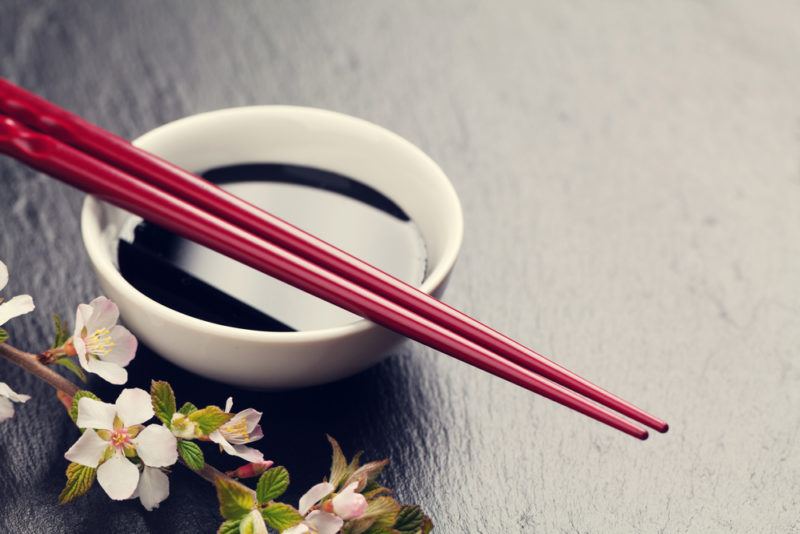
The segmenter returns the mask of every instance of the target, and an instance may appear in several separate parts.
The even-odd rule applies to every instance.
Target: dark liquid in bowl
[[[359,319],[355,315],[150,223],[141,221],[119,240],[118,263],[121,274],[137,289],[157,302],[191,316],[219,324],[255,330],[276,331],[310,330],[344,325]],[[203,175],[227,190],[407,282],[417,285],[424,279],[426,267],[425,245],[416,226],[399,206],[376,190],[352,179],[334,173],[306,167],[274,164],[249,164],[215,168]]]

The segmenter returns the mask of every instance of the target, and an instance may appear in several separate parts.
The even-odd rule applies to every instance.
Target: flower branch
[[[218,534],[267,534],[269,528],[284,534],[428,534],[433,524],[418,506],[401,505],[376,480],[389,461],[360,462],[360,452],[348,462],[337,442],[328,436],[333,451],[330,475],[307,491],[295,507],[277,500],[287,489],[291,480],[285,467],[275,466],[250,444],[265,437],[260,425],[262,413],[250,408],[233,413],[233,398],[228,398],[223,409],[212,405],[200,408],[188,401],[179,406],[170,383],[153,380],[149,392],[138,388],[124,388],[112,405],[52,370],[51,365],[62,365],[86,383],[86,373],[95,374],[114,385],[127,383],[127,366],[135,357],[138,342],[132,333],[118,323],[118,306],[103,296],[87,304],[78,305],[73,333],[58,316],[54,316],[55,338],[50,348],[34,355],[7,344],[8,333],[0,327],[0,355],[53,387],[81,435],[64,455],[70,462],[66,470],[67,481],[58,501],[65,504],[83,495],[97,482],[112,500],[138,499],[148,511],[156,508],[169,496],[169,469],[178,462],[215,486],[222,518]],[[215,443],[220,451],[248,462],[225,474],[208,463],[199,443]],[[22,295],[0,303],[0,324],[35,309],[31,296]],[[0,381],[0,423],[14,416],[14,403],[23,403],[31,399]],[[8,270],[0,261],[0,290],[7,284]],[[255,490],[240,481],[258,477]]]

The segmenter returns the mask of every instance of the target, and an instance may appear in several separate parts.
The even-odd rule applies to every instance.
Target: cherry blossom
[[[323,506],[324,510],[311,510],[315,505],[335,491],[335,486],[328,482],[321,482],[313,487],[301,497],[298,508],[299,512],[305,517],[302,523],[283,532],[283,534],[336,534],[342,527],[345,520],[355,519],[362,516],[366,511],[368,504],[364,496],[356,492],[357,482],[351,483],[331,499],[330,506]]]
[[[259,440],[264,436],[259,422],[263,414],[251,408],[249,408],[238,413],[220,428],[209,434],[209,439],[220,445],[220,448],[230,455],[237,456],[249,462],[264,462],[263,454],[256,449],[243,445]],[[230,396],[226,402],[225,411],[230,412],[234,401]]]
[[[113,500],[125,500],[137,494],[145,508],[151,510],[169,495],[168,479],[160,469],[174,464],[178,457],[176,437],[162,425],[151,424],[146,427],[142,424],[154,417],[150,394],[139,388],[122,390],[114,406],[88,397],[79,398],[78,405],[77,427],[87,429],[65,455],[66,460],[97,469],[97,481]],[[141,461],[141,467],[129,459],[136,457]]]
[[[15,411],[12,401],[18,403],[24,403],[30,399],[29,395],[15,393],[5,382],[0,382],[0,422],[2,422],[13,417]]]
[[[124,327],[116,324],[119,317],[118,306],[102,295],[88,304],[80,304],[77,309],[74,334],[72,339],[81,367],[88,372],[96,374],[112,384],[123,384],[127,382],[127,372],[124,368],[134,358],[137,346],[137,339]]]
[[[4,324],[9,320],[16,317],[31,312],[35,307],[31,295],[18,295],[4,302],[0,297],[0,326]],[[4,289],[8,282],[9,274],[6,265],[0,261],[0,290]]]

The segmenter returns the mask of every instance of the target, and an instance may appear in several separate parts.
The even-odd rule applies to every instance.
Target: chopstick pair
[[[0,151],[164,227],[313,294],[482,369],[556,401],[640,439],[648,437],[646,431],[611,412],[587,401],[567,387],[663,433],[668,428],[665,422],[603,390],[501,334],[408,285],[228,193],[205,180],[137,148],[122,139],[0,78],[0,129]]]

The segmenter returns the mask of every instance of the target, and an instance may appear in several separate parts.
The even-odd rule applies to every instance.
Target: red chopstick
[[[0,78],[0,111],[32,127],[99,159],[140,178],[285,249],[394,302],[521,366],[553,380],[660,432],[669,430],[666,422],[591,383],[523,345],[394,277],[264,211],[193,174],[134,146],[126,140],[98,127],[42,98]]]
[[[522,367],[392,302],[191,204],[49,136],[32,130],[11,118],[0,115],[0,151],[35,168],[166,228],[176,233],[319,297],[497,376],[544,396],[637,438],[647,439],[647,431],[606,409],[590,402],[577,394]]]

